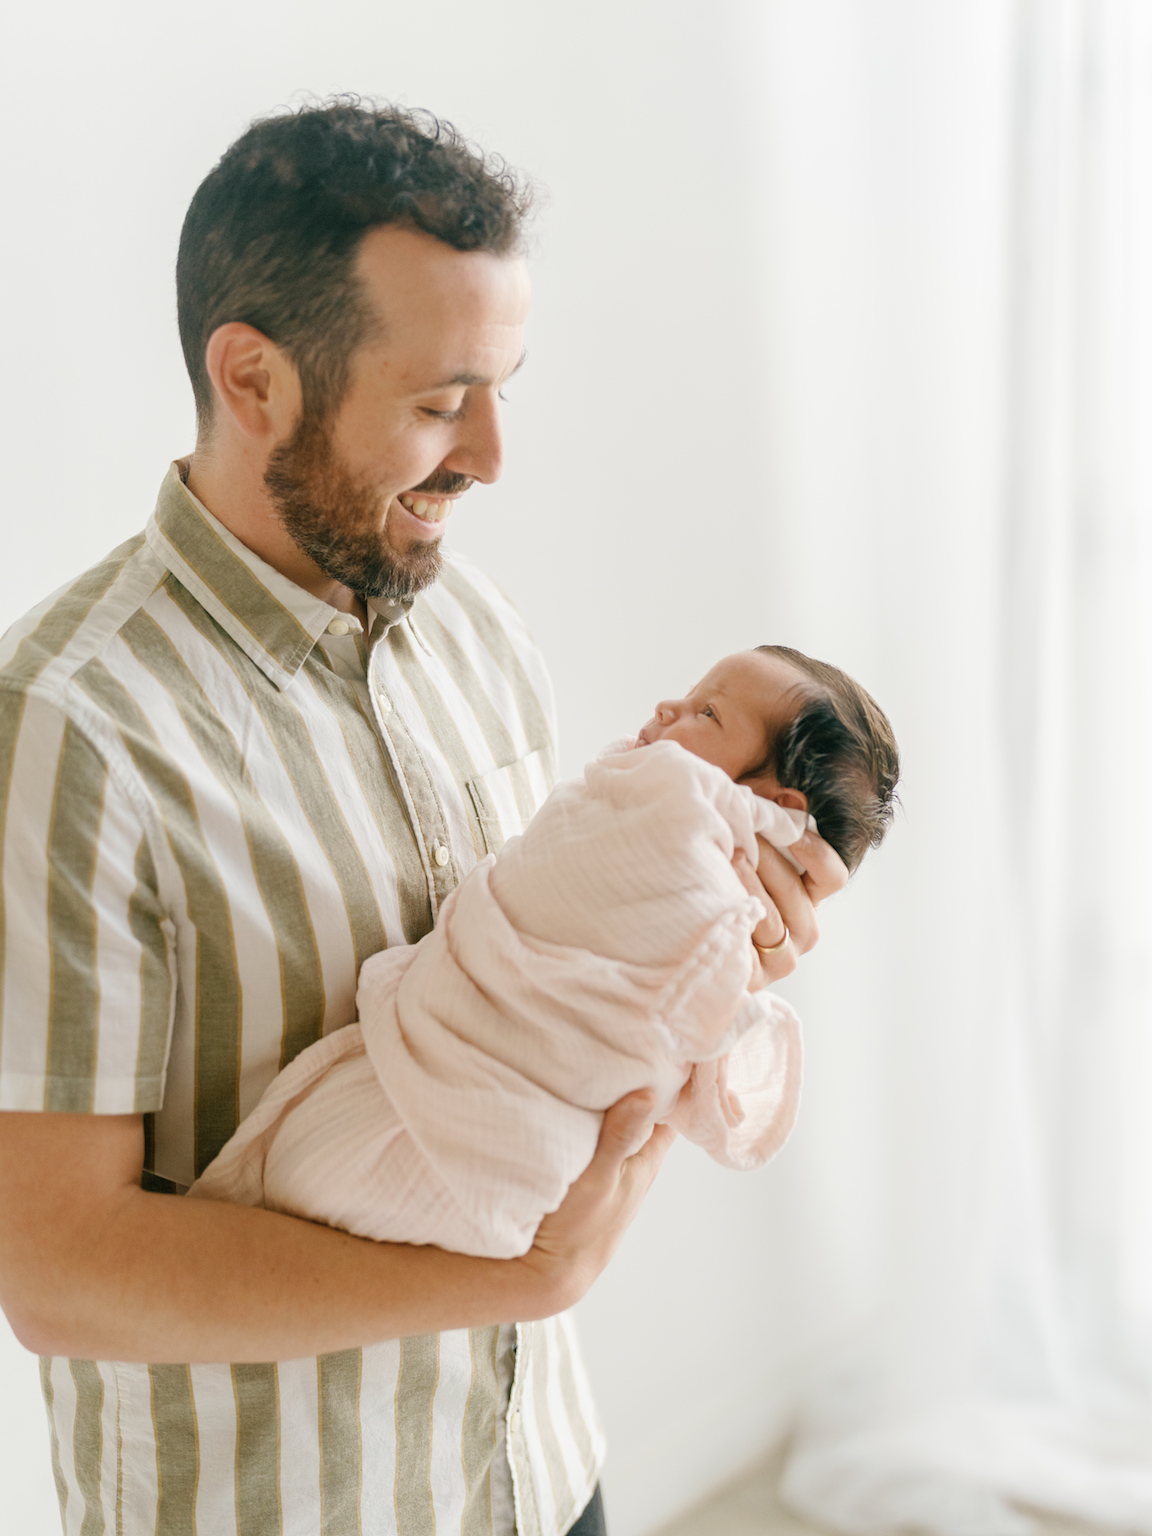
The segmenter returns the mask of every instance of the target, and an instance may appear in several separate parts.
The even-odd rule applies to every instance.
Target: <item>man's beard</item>
[[[437,579],[443,564],[438,541],[417,541],[402,551],[391,546],[381,521],[382,495],[368,482],[359,478],[336,456],[325,423],[303,417],[290,437],[271,452],[263,482],[287,532],[306,555],[328,576],[361,597],[406,602]],[[443,495],[458,494],[472,483],[469,478],[440,468],[412,491]]]

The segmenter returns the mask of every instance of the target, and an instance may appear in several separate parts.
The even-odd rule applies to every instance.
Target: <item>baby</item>
[[[871,696],[843,671],[784,646],[766,645],[722,659],[684,699],[663,701],[635,740],[637,746],[673,740],[763,797],[808,814],[851,872],[856,869],[869,847],[878,847],[891,823],[899,765],[897,745],[888,720]]]
[[[520,1255],[593,1155],[603,1111],[634,1088],[656,1089],[654,1113],[729,1167],[758,1167],[781,1146],[795,1119],[800,1073],[799,1023],[788,1004],[765,989],[752,935],[765,911],[733,866],[741,854],[755,869],[760,837],[785,851],[802,837],[811,819],[852,870],[890,823],[899,760],[889,724],[872,699],[845,674],[784,647],[763,647],[722,660],[685,699],[661,703],[638,737],[610,748],[579,780],[557,786],[521,836],[478,865],[444,904],[436,928],[416,945],[385,951],[364,963],[357,997],[359,1021],[314,1043],[284,1070],[191,1191],[192,1196],[268,1206],[379,1240],[425,1243],[492,1258]]]

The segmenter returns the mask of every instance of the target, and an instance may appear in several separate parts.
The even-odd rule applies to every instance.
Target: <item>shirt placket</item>
[[[451,836],[445,811],[421,749],[394,701],[387,682],[388,636],[396,622],[377,617],[366,651],[366,678],[373,719],[411,825],[424,870],[434,922],[441,903],[459,882],[459,873],[453,856]]]
[[[387,637],[402,616],[390,617],[376,613],[370,637],[366,639],[361,623],[353,616],[342,614],[333,619],[319,640],[333,671],[367,691],[371,716],[412,830],[425,875],[433,922],[440,904],[458,882],[459,876],[453,856],[451,838],[444,810],[421,749],[393,701],[386,681]]]

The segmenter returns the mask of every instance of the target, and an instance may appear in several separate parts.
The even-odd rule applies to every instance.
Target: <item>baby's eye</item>
[[[700,713],[710,718],[716,719],[716,717],[711,706],[705,706],[701,709]]]

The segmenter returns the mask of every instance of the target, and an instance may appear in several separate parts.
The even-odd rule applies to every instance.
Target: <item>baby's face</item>
[[[807,678],[777,656],[754,652],[742,652],[722,659],[685,698],[664,700],[657,705],[654,716],[639,732],[639,741],[646,746],[660,740],[675,741],[689,751],[725,771],[733,780],[744,781],[761,767],[779,730],[791,719],[806,690]],[[780,789],[770,774],[760,773],[751,786],[760,794],[775,799]]]

